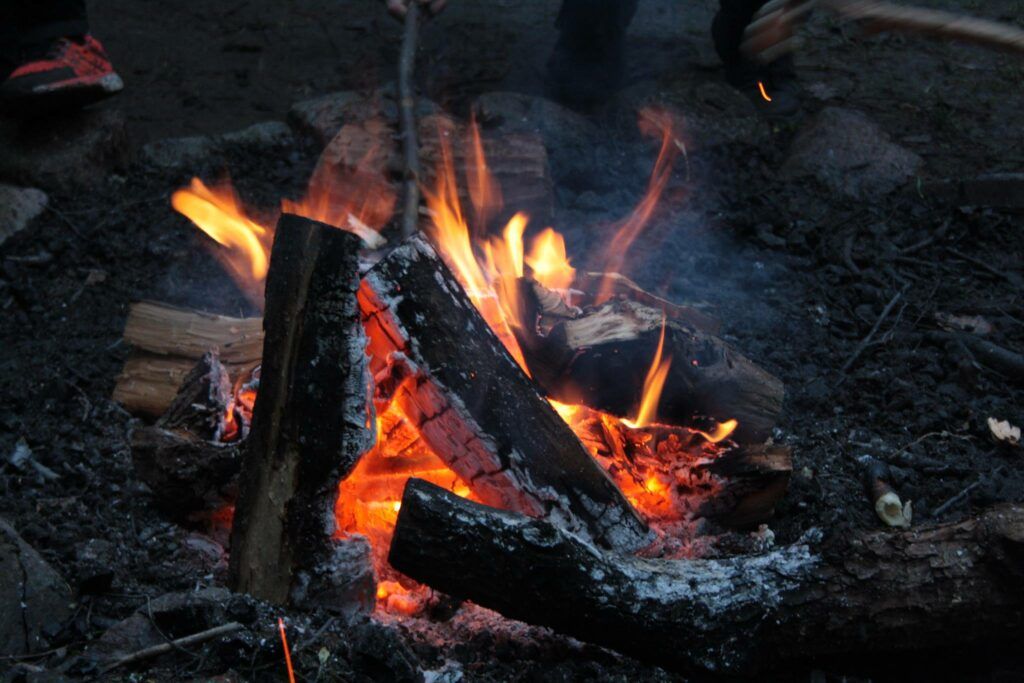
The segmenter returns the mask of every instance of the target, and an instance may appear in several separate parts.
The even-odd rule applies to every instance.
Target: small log
[[[635,417],[642,395],[645,378],[658,345],[663,323],[666,331],[663,358],[673,358],[658,406],[658,420],[670,424],[693,425],[695,418],[709,417],[722,422],[734,418],[740,423],[733,437],[743,443],[763,442],[769,437],[783,406],[784,390],[783,382],[754,364],[722,340],[677,320],[669,319],[662,311],[628,300],[613,300],[573,318],[555,320],[544,337],[537,333],[538,325],[520,325],[515,332],[534,378],[550,396],[564,403],[582,403],[620,417]]]
[[[575,275],[572,289],[577,290],[583,295],[577,301],[574,296],[573,303],[578,306],[592,305],[596,296],[603,286],[607,287],[613,296],[631,300],[661,311],[670,319],[676,320],[709,334],[718,334],[722,323],[714,317],[691,306],[680,305],[646,291],[631,279],[618,273],[607,273],[578,271]]]
[[[265,338],[262,356],[261,386],[255,403],[250,434],[245,444],[239,496],[231,538],[230,581],[232,588],[278,604],[289,602],[294,588],[309,597],[308,583],[330,560],[338,484],[372,443],[374,419],[364,352],[366,339],[360,322],[356,294],[359,284],[357,257],[361,242],[357,236],[311,220],[284,213],[278,222],[266,286]]]
[[[791,449],[787,446],[759,444],[742,446],[726,451],[724,455],[707,465],[696,468],[699,472],[702,468],[714,476],[721,487],[719,491],[704,504],[699,513],[700,517],[710,519],[727,528],[747,528],[766,522],[774,516],[775,508],[787,491],[792,471]]]
[[[693,673],[753,674],[766,668],[804,663],[829,656],[901,653],[901,657],[968,644],[1016,643],[1024,634],[1024,593],[1020,589],[1024,551],[1024,506],[1002,506],[965,522],[897,532],[862,532],[821,545],[812,538],[760,555],[718,559],[648,561],[599,550],[547,522],[473,503],[423,481],[411,479],[407,485],[389,556],[390,563],[401,572],[436,589],[526,622],[549,627],[666,667]]]
[[[379,390],[391,391],[430,448],[486,502],[532,515],[551,517],[609,547],[631,551],[649,542],[648,530],[622,494],[519,367],[484,321],[450,270],[424,240],[412,237],[366,273],[359,295]]]
[[[154,302],[142,302],[131,305],[122,338],[136,348],[159,355],[197,360],[210,349],[216,349],[222,361],[231,364],[259,363],[261,357],[263,342],[262,320],[258,318],[238,318],[201,312]]]

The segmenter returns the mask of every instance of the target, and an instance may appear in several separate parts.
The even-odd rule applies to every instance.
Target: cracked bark
[[[810,538],[759,556],[669,561],[644,560],[603,551],[542,521],[468,502],[428,483],[413,479],[407,485],[389,556],[391,564],[406,575],[453,596],[468,599],[513,618],[548,627],[676,670],[742,674],[821,658],[888,653],[912,654],[974,644],[1017,642],[1024,634],[1024,506],[1001,506],[967,521],[904,531],[868,531],[822,543]]]

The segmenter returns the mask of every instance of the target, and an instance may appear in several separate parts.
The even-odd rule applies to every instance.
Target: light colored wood
[[[258,362],[262,356],[263,341],[262,318],[238,318],[201,312],[154,302],[142,302],[131,305],[125,327],[124,339],[135,348],[159,355],[179,357],[197,360],[209,349],[217,349],[223,362],[229,364]]]

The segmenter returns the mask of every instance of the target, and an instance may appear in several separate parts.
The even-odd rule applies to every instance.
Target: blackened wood
[[[176,522],[196,521],[198,515],[219,509],[234,501],[237,496],[237,479],[241,457],[237,445],[210,443],[184,430],[145,426],[134,429],[131,438],[131,451],[133,468],[138,479],[146,484],[152,493],[154,504],[163,513]]]
[[[747,528],[766,522],[774,516],[776,506],[787,492],[792,470],[791,449],[787,446],[758,444],[741,446],[728,450],[721,456],[702,468],[714,475],[722,488],[702,506],[699,516],[714,521],[727,528]]]
[[[750,444],[767,440],[783,406],[784,384],[720,339],[677,320],[667,318],[661,311],[630,300],[612,300],[575,318],[558,320],[542,338],[533,333],[534,325],[521,326],[516,332],[534,378],[552,398],[569,403],[582,403],[620,417],[635,417],[642,395],[645,378],[657,348],[663,323],[666,331],[663,358],[671,356],[672,361],[657,410],[657,419],[668,424],[693,425],[695,419],[710,417],[719,421],[735,419],[740,423],[733,438]]]
[[[434,452],[473,488],[474,493],[490,504],[536,516],[551,517],[609,547],[631,551],[649,542],[648,530],[623,495],[511,357],[478,312],[450,270],[426,242],[414,236],[366,273],[359,301],[366,322],[375,377],[390,369],[404,368],[396,397]]]
[[[232,401],[232,388],[228,372],[220,362],[218,351],[212,350],[204,354],[185,377],[177,394],[156,425],[168,429],[183,429],[206,441],[221,441],[224,434],[226,416]]]
[[[896,532],[862,532],[821,545],[812,538],[761,555],[719,559],[648,561],[602,551],[543,521],[469,502],[421,480],[408,481],[390,552],[389,563],[404,574],[453,596],[468,599],[510,617],[554,629],[677,670],[744,674],[828,656],[900,653],[905,662],[911,653],[974,644],[1017,643],[1024,634],[1024,591],[1020,591],[1024,562],[1024,506],[1001,506],[967,522]]]
[[[328,560],[338,485],[372,441],[373,414],[364,352],[365,342],[356,299],[358,286],[357,253],[361,243],[356,235],[310,220],[284,213],[278,222],[266,287],[265,337],[260,387],[247,440],[231,542],[230,577],[232,588],[277,603],[286,603],[291,591]]]

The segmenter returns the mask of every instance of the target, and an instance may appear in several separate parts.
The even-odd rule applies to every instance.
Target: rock
[[[45,650],[49,645],[49,639],[58,633],[72,614],[72,595],[70,587],[52,567],[4,521],[0,519],[0,656],[15,656]]]
[[[115,658],[165,641],[164,636],[172,639],[196,633],[231,621],[232,602],[240,597],[223,588],[207,588],[192,592],[170,593],[150,601],[139,608],[135,613],[108,629],[99,640],[94,649],[95,653]]]
[[[223,134],[219,139],[220,145],[232,145],[270,147],[277,147],[285,145],[293,141],[293,134],[291,128],[281,121],[265,121],[250,126],[241,130]]]
[[[148,143],[141,149],[141,158],[143,162],[163,170],[185,170],[195,167],[215,153],[216,149],[216,142],[211,138],[199,136],[163,139]]]
[[[78,545],[76,549],[75,574],[75,580],[81,593],[86,594],[96,594],[104,592],[110,588],[114,577],[114,567],[117,563],[117,555],[115,547],[111,542],[104,539],[92,539]]]
[[[73,114],[20,122],[10,121],[0,123],[0,147],[4,152],[0,157],[0,177],[22,184],[29,184],[49,189],[55,187],[66,188],[78,185],[94,185],[104,179],[108,172],[125,168],[131,159],[132,153],[123,115],[115,109],[86,109]]]
[[[869,199],[887,194],[911,178],[923,163],[919,156],[892,142],[889,136],[861,112],[834,107],[826,107],[796,136],[789,154],[781,169],[783,178],[792,180],[813,177],[830,189],[853,198]]]
[[[23,229],[44,210],[48,202],[48,196],[43,192],[34,188],[22,188],[11,185],[0,183],[0,246],[10,237]]]
[[[397,130],[399,111],[396,93],[392,84],[366,94],[346,91],[333,93],[294,104],[288,114],[288,121],[296,131],[310,136],[324,147],[333,140],[345,123],[364,124],[372,119],[378,119]],[[418,96],[415,111],[418,119],[441,113],[440,108],[430,100]]]

